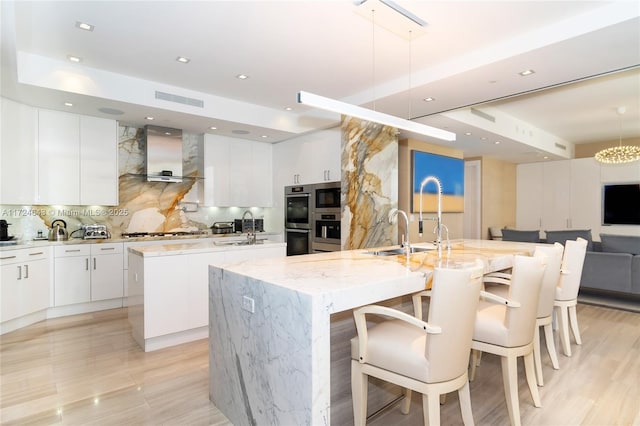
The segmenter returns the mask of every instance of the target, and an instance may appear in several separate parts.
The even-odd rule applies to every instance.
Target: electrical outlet
[[[242,303],[242,309],[243,309],[251,313],[255,313],[255,303],[254,299],[247,296],[243,296]]]

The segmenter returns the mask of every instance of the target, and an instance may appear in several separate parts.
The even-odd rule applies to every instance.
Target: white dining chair
[[[355,426],[364,425],[366,421],[368,376],[372,376],[405,388],[405,398],[402,404],[402,412],[407,415],[410,406],[412,390],[422,393],[424,424],[438,425],[440,421],[439,396],[449,392],[458,391],[464,425],[473,425],[467,369],[476,310],[479,299],[483,267],[479,260],[471,267],[460,269],[435,268],[427,322],[395,309],[376,305],[370,305],[353,310],[358,336],[351,341],[352,352],[351,373],[354,422]],[[367,329],[367,317],[373,314],[392,318]]]
[[[553,333],[552,322],[556,292],[556,288],[559,282],[564,248],[559,242],[553,245],[546,246],[536,246],[533,257],[545,258],[546,267],[543,278],[539,297],[535,329],[533,342],[534,346],[534,357],[536,376],[537,382],[539,386],[544,386],[542,367],[540,337],[540,326],[544,331],[546,347],[554,369],[559,369],[559,365]],[[500,284],[495,285],[486,285],[485,290],[507,299],[509,290],[508,285]],[[498,276],[510,280],[511,274],[497,273],[488,276]]]
[[[569,357],[572,356],[570,341],[569,328],[570,328],[577,344],[582,345],[577,316],[577,300],[586,250],[587,246],[587,240],[580,238],[574,241],[568,239],[565,243],[565,250],[562,265],[562,271],[556,292],[554,304],[556,317],[560,335],[560,339],[564,354]]]
[[[520,425],[520,416],[517,373],[517,357],[524,357],[526,379],[535,406],[540,407],[541,403],[536,382],[533,352],[533,341],[540,290],[545,269],[544,258],[515,255],[510,280],[494,277],[486,277],[493,282],[508,284],[508,297],[504,298],[490,292],[482,291],[478,308],[471,347],[472,353],[470,380],[474,379],[480,353],[488,353],[500,356],[505,397],[511,425]]]

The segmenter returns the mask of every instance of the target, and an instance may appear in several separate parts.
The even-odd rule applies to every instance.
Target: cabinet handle
[[[24,265],[25,271],[25,273],[24,278],[27,279],[29,278],[29,265]]]
[[[96,270],[96,259],[94,256],[93,261],[93,269]]]
[[[0,260],[3,260],[16,258],[15,254],[14,256],[11,256],[1,257]]]
[[[70,250],[72,249],[66,249],[65,251],[66,253],[75,252],[79,252],[81,251],[80,249],[76,249]]]
[[[114,250],[115,250],[115,247],[111,247],[107,248],[100,248],[101,251]]]
[[[36,252],[34,253],[29,253],[29,256],[33,256],[45,254],[42,252]]]
[[[85,260],[85,267],[88,272],[89,269],[89,260],[87,257]]]
[[[22,266],[17,266],[18,273],[17,280],[21,280],[22,278]]]

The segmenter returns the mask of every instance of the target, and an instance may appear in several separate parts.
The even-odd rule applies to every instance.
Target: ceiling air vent
[[[164,92],[156,91],[155,94],[155,98],[167,101],[179,103],[187,105],[194,106],[202,108],[204,107],[204,101],[202,100],[168,93]]]
[[[564,145],[556,142],[554,145],[556,145],[554,146],[560,149],[565,150],[568,148]]]
[[[492,116],[486,113],[481,111],[474,108],[470,108],[470,112],[475,115],[487,120],[495,123],[495,117]]]

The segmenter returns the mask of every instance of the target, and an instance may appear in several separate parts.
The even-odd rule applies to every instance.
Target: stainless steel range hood
[[[145,160],[145,172],[147,177],[147,181],[172,182],[182,182],[183,165],[182,142],[182,130],[156,126],[145,126],[146,153]]]

